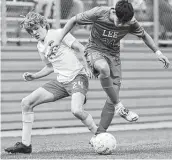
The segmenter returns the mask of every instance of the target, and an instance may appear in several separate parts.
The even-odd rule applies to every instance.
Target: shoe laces
[[[127,116],[129,112],[129,110],[125,108],[121,107],[117,110],[117,114],[118,113],[123,116]]]
[[[17,146],[21,144],[21,142],[18,142],[14,145]]]

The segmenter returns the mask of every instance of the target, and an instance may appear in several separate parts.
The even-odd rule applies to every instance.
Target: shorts
[[[106,60],[107,64],[108,63],[110,70],[110,75],[113,80],[113,83],[116,85],[120,86],[121,84],[122,75],[121,74],[121,62],[119,58],[120,57],[111,56],[107,56],[100,52],[95,50],[89,50],[88,52],[87,50],[85,56],[88,64],[92,70],[93,73],[95,77],[98,77],[99,73],[94,67],[94,63],[98,60],[102,59]]]
[[[88,90],[88,77],[84,74],[80,74],[76,76],[71,82],[63,84],[64,83],[59,82],[56,80],[52,80],[43,85],[42,88],[43,88],[54,95],[54,101],[67,97],[73,94],[74,93],[79,92],[83,94],[83,95],[87,95],[86,94]]]

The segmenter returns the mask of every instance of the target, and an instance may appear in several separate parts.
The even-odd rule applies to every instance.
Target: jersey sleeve
[[[140,38],[144,36],[144,31],[145,33],[144,29],[135,18],[132,22],[131,26],[130,27],[130,33],[139,37]]]
[[[68,33],[63,39],[62,42],[71,48],[73,43],[76,39],[72,34]]]
[[[76,15],[76,20],[77,24],[82,24],[82,25],[86,24],[90,24],[94,23],[94,20],[95,22],[98,18],[98,17],[102,11],[101,7],[94,7],[93,9],[80,13]]]

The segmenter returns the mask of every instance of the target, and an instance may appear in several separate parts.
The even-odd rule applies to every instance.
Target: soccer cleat
[[[24,154],[28,153],[28,154],[32,152],[32,146],[31,145],[27,146],[25,145],[21,142],[17,142],[13,147],[10,147],[5,149],[4,148],[5,152],[12,153],[26,153]]]
[[[137,121],[139,117],[135,112],[130,111],[122,106],[118,108],[115,112],[122,117],[128,121],[131,122]]]

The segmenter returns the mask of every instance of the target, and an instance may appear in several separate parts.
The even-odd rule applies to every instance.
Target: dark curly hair
[[[134,14],[134,10],[132,4],[127,1],[129,0],[119,0],[116,4],[115,8],[116,12],[116,14],[119,20],[124,23],[129,21],[133,18]]]
[[[38,13],[32,11],[30,12],[25,16],[24,15],[24,19],[20,24],[21,28],[23,28],[30,34],[32,33],[32,29],[33,30],[38,26],[36,25],[41,25],[42,27],[45,26],[48,31],[50,28],[50,27],[45,17],[41,15]]]

